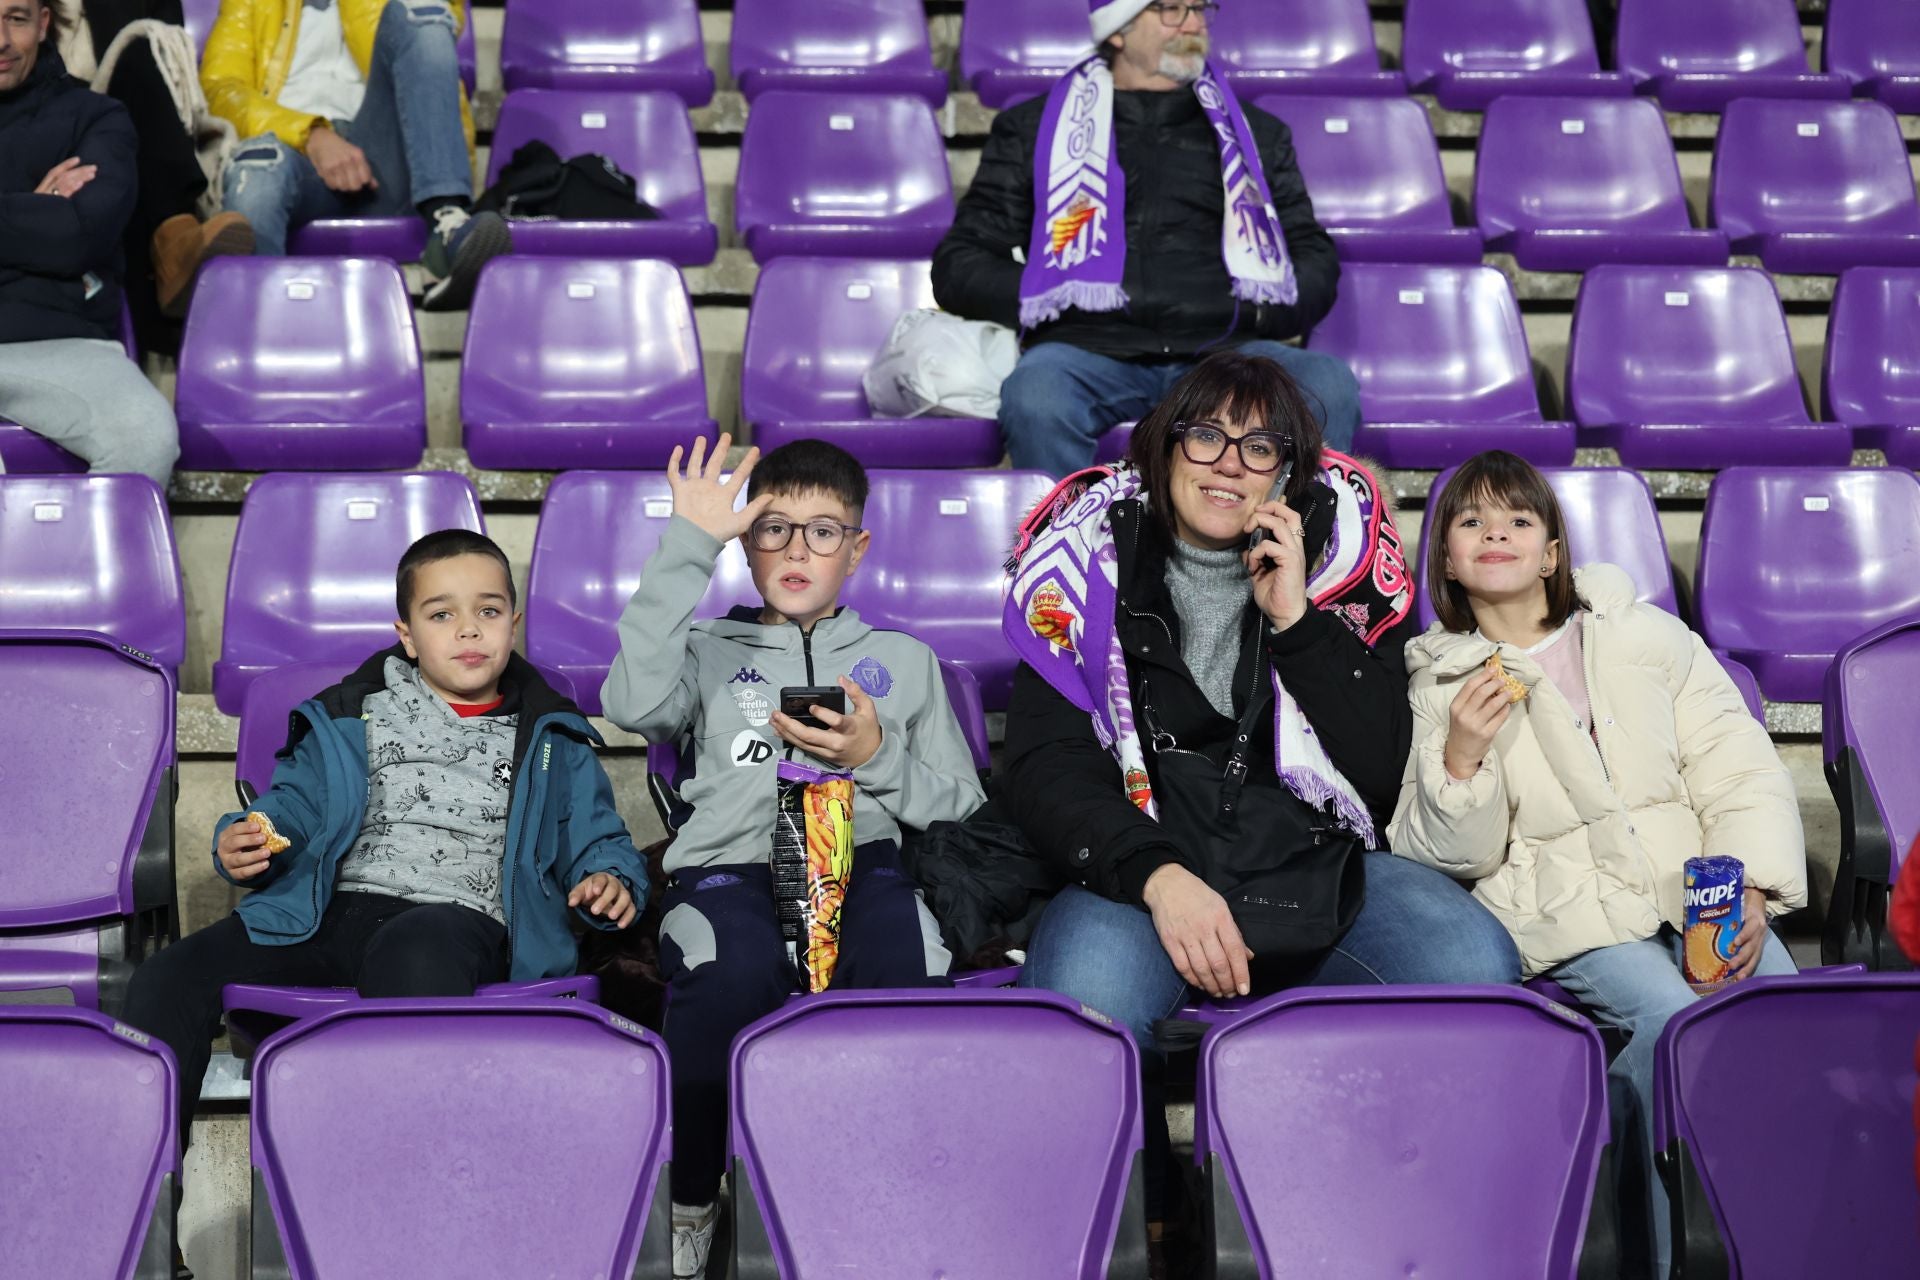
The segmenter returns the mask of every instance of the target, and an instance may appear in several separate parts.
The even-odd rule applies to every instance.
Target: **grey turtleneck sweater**
[[[1225,717],[1234,717],[1232,685],[1240,654],[1246,610],[1252,596],[1252,584],[1245,569],[1240,547],[1212,550],[1193,546],[1176,537],[1167,564],[1167,584],[1181,624],[1181,656],[1208,702]]]

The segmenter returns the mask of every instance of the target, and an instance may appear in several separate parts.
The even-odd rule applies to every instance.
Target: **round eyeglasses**
[[[1188,16],[1197,14],[1204,22],[1209,22],[1218,12],[1221,6],[1217,3],[1157,3],[1147,6],[1157,14],[1163,27],[1176,29],[1184,24]]]
[[[1247,470],[1260,474],[1273,473],[1293,450],[1293,441],[1288,435],[1264,430],[1253,430],[1239,436],[1232,436],[1220,427],[1206,423],[1178,423],[1171,432],[1188,461],[1201,466],[1210,466],[1222,458],[1230,445],[1238,448],[1241,461]]]
[[[811,553],[824,556],[833,555],[840,550],[848,536],[862,531],[862,527],[849,525],[830,519],[820,519],[801,524],[779,517],[764,517],[753,522],[749,530],[749,543],[758,551],[772,553],[786,550],[796,531],[803,531],[805,545]]]

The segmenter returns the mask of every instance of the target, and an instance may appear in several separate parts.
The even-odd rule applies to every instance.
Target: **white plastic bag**
[[[1020,355],[1014,331],[998,324],[965,320],[938,310],[921,309],[905,313],[897,320],[888,340],[862,379],[872,414],[885,418],[944,416],[990,419],[997,418],[1001,384],[1012,371]]]

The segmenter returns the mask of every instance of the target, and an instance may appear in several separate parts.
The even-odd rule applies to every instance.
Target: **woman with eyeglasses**
[[[1129,1027],[1148,1062],[1148,1218],[1163,1219],[1166,1131],[1154,1088],[1167,1020],[1198,994],[1227,1000],[1293,985],[1518,981],[1518,956],[1504,929],[1461,886],[1433,869],[1381,852],[1412,732],[1401,649],[1413,633],[1411,583],[1387,494],[1367,467],[1326,447],[1296,384],[1277,363],[1226,351],[1203,359],[1134,430],[1130,465],[1070,477],[1023,527],[1004,627],[1021,659],[1008,712],[1001,796],[1032,846],[1071,882],[1047,907],[1033,935],[1021,984],[1064,992]]]

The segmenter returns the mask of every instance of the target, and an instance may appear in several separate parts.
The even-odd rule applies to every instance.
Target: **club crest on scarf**
[[[1077,617],[1065,608],[1067,598],[1057,581],[1049,580],[1035,590],[1030,602],[1027,620],[1034,633],[1059,648],[1070,651],[1074,648],[1071,632]]]

